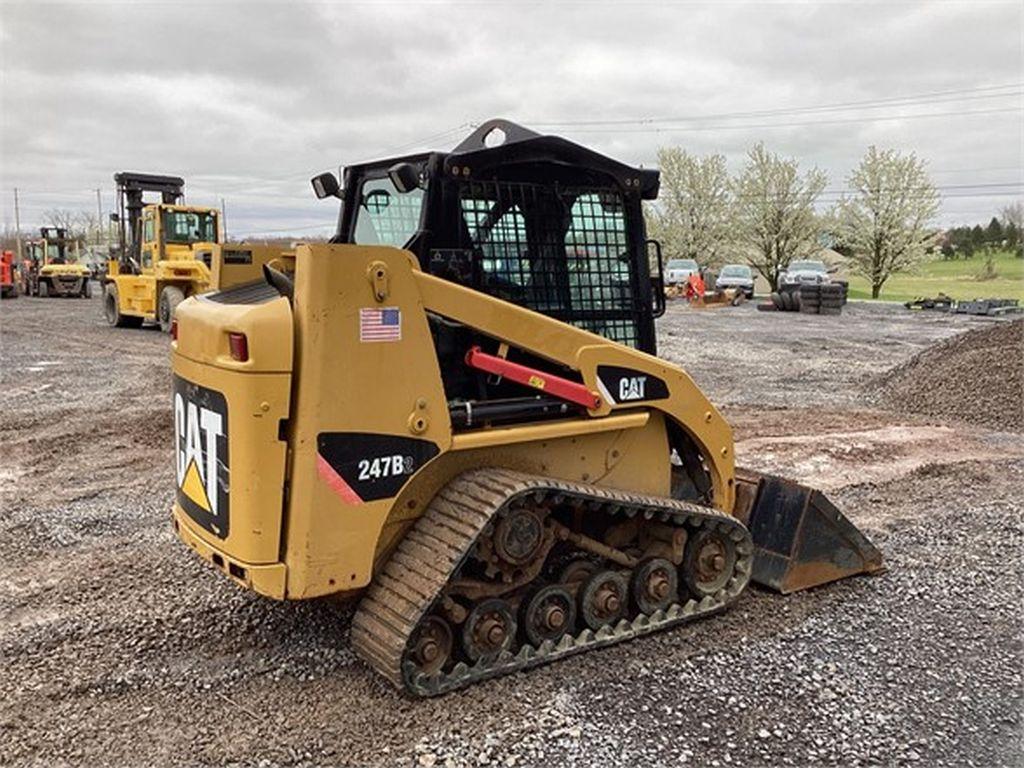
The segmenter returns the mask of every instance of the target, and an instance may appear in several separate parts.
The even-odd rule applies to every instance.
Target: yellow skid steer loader
[[[646,240],[641,203],[658,195],[658,171],[633,168],[566,141],[495,119],[481,126],[453,151],[418,154],[346,168],[343,187],[331,173],[312,180],[318,196],[342,198],[338,233],[330,243],[303,245],[265,266],[265,280],[187,299],[178,308],[173,354],[177,493],[172,524],[182,540],[237,584],[278,600],[345,594],[361,598],[351,629],[354,649],[371,666],[410,695],[427,696],[718,613],[736,601],[751,580],[787,592],[882,568],[880,553],[822,494],[781,478],[736,471],[731,428],[686,373],[655,356],[655,323],[664,301],[656,242]]]

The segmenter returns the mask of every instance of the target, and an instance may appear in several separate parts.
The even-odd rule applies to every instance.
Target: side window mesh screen
[[[631,259],[623,201],[617,190],[609,189],[557,187],[523,183],[472,181],[460,185],[461,209],[469,242],[460,245],[473,253],[475,286],[485,292],[631,346],[638,346],[638,312],[631,277]]]

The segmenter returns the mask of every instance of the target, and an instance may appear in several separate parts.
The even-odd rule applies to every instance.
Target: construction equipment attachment
[[[715,615],[740,601],[751,578],[786,592],[879,567],[878,553],[822,495],[787,481],[737,472],[731,427],[686,372],[656,356],[655,320],[665,309],[659,245],[646,237],[642,204],[658,196],[659,172],[632,167],[562,139],[496,119],[483,124],[451,152],[427,152],[349,166],[341,181],[328,172],[312,180],[317,197],[341,199],[340,227],[330,243],[300,244],[263,265],[264,280],[188,298],[179,305],[172,343],[176,498],[171,516],[176,533],[189,547],[237,585],[280,600],[335,595],[360,597],[350,633],[354,649],[374,670],[411,695],[428,696]]]
[[[740,469],[737,473],[737,502],[732,514],[750,530],[754,548],[752,580],[756,583],[787,594],[863,573],[879,573],[885,570],[879,550],[819,491],[781,477]]]

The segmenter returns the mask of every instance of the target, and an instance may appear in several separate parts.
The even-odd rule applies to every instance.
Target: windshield
[[[750,277],[751,271],[749,267],[742,265],[728,265],[723,268],[721,275],[725,277]]]
[[[689,259],[673,259],[668,262],[667,267],[669,269],[683,269],[695,271],[699,268],[695,260]]]
[[[817,261],[793,261],[789,267],[789,271],[825,272],[826,272],[826,268],[823,262]]]
[[[362,185],[355,227],[354,241],[358,244],[378,244],[403,247],[419,229],[420,215],[424,197],[424,189],[417,187],[406,193],[400,193],[388,177],[376,179],[368,179]]]
[[[216,216],[211,212],[177,211],[163,211],[164,242],[172,243],[218,242]]]

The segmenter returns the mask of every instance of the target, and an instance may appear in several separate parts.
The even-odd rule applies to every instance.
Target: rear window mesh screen
[[[620,194],[612,189],[554,187],[523,183],[472,181],[460,185],[460,201],[467,241],[459,245],[473,254],[473,282],[482,291],[628,345],[638,347],[637,306],[634,293],[624,205]]]

